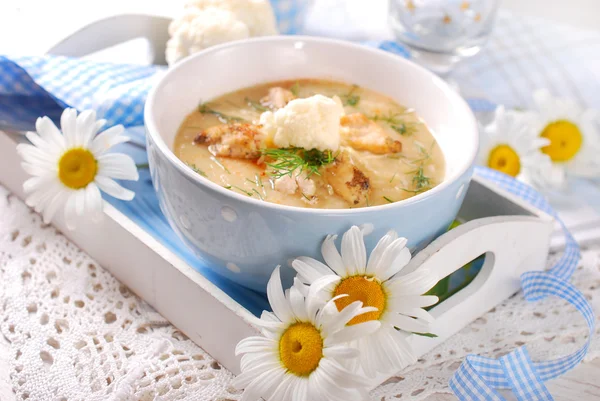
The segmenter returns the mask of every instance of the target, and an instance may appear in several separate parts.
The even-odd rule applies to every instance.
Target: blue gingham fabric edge
[[[521,277],[521,284],[526,300],[530,302],[540,301],[549,296],[556,296],[565,300],[575,307],[583,316],[589,328],[589,335],[583,346],[574,353],[551,361],[533,362],[529,356],[525,347],[520,347],[497,360],[477,355],[469,355],[454,374],[449,383],[450,388],[460,400],[477,401],[481,400],[504,401],[505,399],[496,389],[510,389],[519,401],[545,401],[554,399],[543,383],[565,373],[582,361],[588,350],[595,328],[595,317],[591,306],[583,294],[567,281],[575,269],[580,258],[580,251],[577,243],[545,199],[532,188],[501,173],[485,168],[477,167],[476,174],[495,183],[512,194],[516,195],[543,211],[553,216],[561,225],[566,238],[566,245],[562,257],[548,272],[533,271],[524,273]]]

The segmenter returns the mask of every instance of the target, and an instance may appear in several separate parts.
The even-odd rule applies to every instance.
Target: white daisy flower
[[[296,284],[284,294],[280,280],[279,267],[273,272],[267,288],[267,295],[274,313],[266,312],[254,323],[261,327],[265,337],[256,336],[244,339],[236,346],[236,355],[243,354],[241,361],[241,374],[235,378],[233,383],[236,388],[245,388],[241,401],[254,401],[258,399],[273,400],[316,401],[323,400],[341,401],[365,399],[369,381],[343,367],[341,361],[356,358],[358,351],[345,345],[349,340],[369,335],[379,328],[379,322],[368,322],[346,328],[348,322],[366,313],[372,313],[376,308],[363,308],[361,302],[353,302],[341,313],[331,313],[325,312],[327,304],[321,301],[317,295],[319,287],[311,288],[305,298]]]
[[[328,235],[323,243],[321,250],[326,265],[309,257],[300,257],[292,262],[293,267],[298,273],[299,280],[313,287],[322,288],[321,294],[328,299],[334,299],[337,310],[342,311],[356,301],[361,301],[365,307],[375,307],[374,311],[360,315],[349,321],[349,327],[366,322],[379,321],[382,325],[373,335],[352,341],[351,345],[360,350],[360,356],[357,361],[362,367],[365,374],[373,377],[377,372],[394,373],[415,361],[411,348],[406,338],[408,333],[428,333],[432,316],[422,308],[435,304],[439,299],[435,296],[422,295],[430,289],[438,282],[439,278],[428,270],[422,269],[406,274],[400,274],[411,258],[410,252],[406,247],[407,239],[398,237],[394,231],[388,232],[378,243],[367,261],[366,249],[363,239],[363,233],[358,227],[354,226],[343,235],[341,245],[341,256],[335,245],[336,236]],[[337,298],[346,293],[347,297]]]
[[[539,137],[533,129],[535,121],[533,114],[519,111],[508,111],[501,105],[496,109],[494,121],[483,129],[479,155],[479,164],[496,170],[519,179],[539,188],[560,188],[564,183],[564,176],[560,169],[553,168],[550,158],[542,152],[543,147],[551,143],[548,139]]]
[[[131,200],[135,194],[118,184],[112,179],[138,180],[138,173],[133,159],[127,155],[118,153],[106,153],[110,148],[119,143],[125,142],[129,139],[121,134],[125,131],[121,125],[112,127],[101,133],[96,135],[106,122],[105,120],[96,120],[96,113],[92,111],[85,111],[77,115],[76,109],[66,109],[61,116],[62,133],[48,117],[38,118],[36,122],[37,134],[29,131],[26,136],[32,144],[19,144],[16,149],[23,159],[22,168],[33,177],[24,182],[24,189],[27,195],[26,203],[42,214],[44,222],[49,223],[59,208],[63,207],[66,224],[69,229],[74,229],[76,216],[89,215],[94,222],[102,218],[103,204],[100,190],[114,197],[125,200]]]
[[[587,177],[598,177],[600,173],[600,133],[597,128],[599,113],[593,109],[583,110],[571,101],[554,97],[546,90],[539,90],[533,95],[536,106],[536,123],[534,127],[535,133],[550,142],[541,150],[550,157],[554,165],[558,166],[575,175]]]

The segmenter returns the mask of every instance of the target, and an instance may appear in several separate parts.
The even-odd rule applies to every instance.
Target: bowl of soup
[[[371,251],[379,238],[391,229],[406,237],[411,250],[419,250],[446,230],[458,212],[469,183],[478,146],[477,122],[465,101],[440,78],[407,60],[384,51],[337,40],[295,36],[280,36],[239,41],[208,49],[183,61],[165,73],[149,94],[145,108],[149,164],[153,182],[163,213],[183,241],[197,254],[202,263],[228,279],[263,293],[270,274],[277,265],[288,266],[294,257],[309,256],[322,261],[320,246],[326,234],[341,234],[354,224],[365,228],[367,251]],[[291,278],[294,271],[283,268]]]

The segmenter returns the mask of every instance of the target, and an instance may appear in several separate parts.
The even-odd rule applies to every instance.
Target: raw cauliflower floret
[[[173,20],[169,27],[169,33],[171,37],[167,44],[166,57],[169,66],[189,55],[214,45],[255,36],[277,35],[275,16],[268,0],[191,0],[186,3],[183,15]]]
[[[284,107],[274,112],[268,111],[261,114],[260,122],[267,137],[279,148],[298,147],[309,150],[313,149],[337,151],[340,144],[340,119],[345,112],[339,97],[330,98],[319,94],[311,97],[292,100]]]

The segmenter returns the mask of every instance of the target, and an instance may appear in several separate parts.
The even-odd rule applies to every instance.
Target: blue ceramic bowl
[[[320,246],[325,234],[341,234],[352,225],[370,225],[374,232],[366,237],[367,251],[371,250],[379,238],[391,229],[408,238],[411,249],[419,249],[446,230],[457,214],[469,183],[478,147],[478,133],[475,118],[465,101],[438,77],[409,61],[386,52],[342,41],[319,38],[292,36],[278,36],[235,42],[206,50],[186,59],[167,72],[152,90],[146,102],[145,115],[150,169],[161,207],[173,228],[190,248],[219,274],[247,287],[264,292],[271,272],[277,265],[288,266],[291,259],[303,255],[321,259]],[[414,108],[431,129],[445,156],[448,169],[443,182],[435,188],[406,200],[387,205],[356,209],[307,209],[268,203],[230,191],[196,174],[171,151],[177,129],[183,120],[199,103],[238,89],[265,82],[298,78],[321,78],[354,83],[388,95],[404,105]]]

